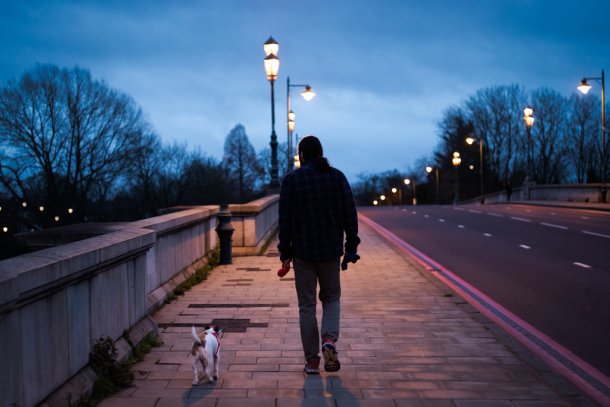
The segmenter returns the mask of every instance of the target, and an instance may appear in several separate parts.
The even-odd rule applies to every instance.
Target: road
[[[432,259],[605,374],[610,375],[610,213],[572,209],[522,205],[490,205],[375,207],[361,207],[359,211]]]

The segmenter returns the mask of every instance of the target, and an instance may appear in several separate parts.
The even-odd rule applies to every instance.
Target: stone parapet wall
[[[157,328],[148,315],[155,308],[162,304],[166,294],[206,261],[206,256],[217,244],[216,225],[219,206],[198,206],[138,221],[113,226],[116,231],[0,261],[0,365],[4,368],[0,385],[0,407],[31,406],[43,403],[68,405],[68,399],[76,402],[91,383],[92,374],[88,366],[88,356],[95,342],[102,336],[108,336],[115,340],[122,355],[130,351],[121,335],[130,331],[130,342],[137,343],[148,332]],[[278,195],[260,199],[244,205],[231,205],[235,233],[233,238],[236,254],[253,254],[276,229]]]

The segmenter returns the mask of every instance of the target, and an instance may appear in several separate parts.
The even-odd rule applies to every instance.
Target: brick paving
[[[337,346],[342,367],[340,372],[309,376],[302,373],[304,363],[299,334],[298,314],[293,271],[280,280],[276,274],[280,262],[273,242],[265,255],[233,258],[234,264],[215,268],[208,279],[154,314],[165,346],[155,349],[134,367],[135,379],[133,386],[102,402],[100,406],[287,407],[291,406],[392,407],[549,407],[594,405],[575,388],[553,373],[541,362],[505,336],[499,329],[419,267],[412,259],[396,251],[369,227],[361,222],[361,260],[342,274],[342,305],[341,336]],[[221,368],[218,383],[191,386],[192,372],[186,356],[192,345],[190,325],[204,326],[219,321],[226,331],[221,339]]]

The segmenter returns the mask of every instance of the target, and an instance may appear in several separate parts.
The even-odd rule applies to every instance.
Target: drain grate
[[[246,267],[244,268],[238,268],[235,270],[242,271],[246,271],[250,272],[255,271],[270,271],[272,270],[268,268],[252,267]]]
[[[230,304],[189,304],[187,308],[260,308],[264,307],[285,308],[290,306],[286,303],[268,304],[234,304],[228,303]]]
[[[267,328],[269,323],[251,323],[249,319],[215,319],[210,322],[212,323],[190,322],[159,323],[158,326],[163,329],[171,327],[188,327],[195,326],[199,327],[206,326],[217,326],[224,330],[227,333],[231,332],[234,333],[246,333],[248,328]]]

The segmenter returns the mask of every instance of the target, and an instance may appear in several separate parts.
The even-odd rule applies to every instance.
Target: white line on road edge
[[[583,263],[578,262],[574,262],[573,264],[579,267],[586,268],[591,268],[591,266]]]
[[[542,222],[539,224],[546,226],[560,229],[565,230],[566,230],[569,228],[565,226],[558,225]]]
[[[608,235],[592,232],[586,231],[582,231],[582,233],[594,236],[606,238],[610,239],[610,235]]]
[[[492,237],[492,234],[488,233],[484,233],[484,236],[487,237]]]
[[[531,249],[531,247],[527,245],[521,244],[518,246],[520,247],[527,250]]]
[[[531,222],[531,220],[529,219],[517,217],[511,217],[510,219],[519,221],[524,222]]]

